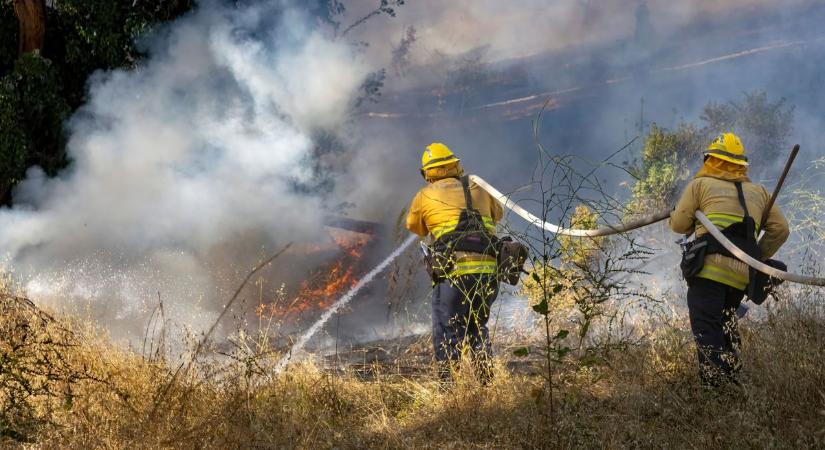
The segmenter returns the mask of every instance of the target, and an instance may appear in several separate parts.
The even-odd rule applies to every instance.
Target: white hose
[[[753,268],[767,275],[787,281],[808,285],[825,286],[825,278],[818,278],[786,272],[767,265],[757,260],[746,253],[725,237],[722,233],[701,211],[697,210],[695,216],[715,239],[718,241],[730,252],[738,259]]]
[[[526,220],[532,225],[555,234],[582,237],[594,237],[612,235],[643,227],[660,221],[669,217],[669,211],[661,211],[630,222],[589,230],[564,228],[547,222],[529,212],[481,178],[472,174],[469,178],[485,190],[505,207]],[[720,243],[738,259],[755,269],[767,275],[787,281],[808,285],[825,286],[825,278],[811,277],[782,271],[767,265],[750,256],[727,239],[721,232],[701,211],[697,210],[694,215]]]
[[[564,228],[547,222],[529,212],[481,178],[476,175],[471,175],[470,179],[485,190],[505,207],[509,209],[533,225],[555,234],[579,237],[597,237],[618,234],[646,226],[663,220],[669,217],[669,211],[665,210],[631,221],[615,225],[608,225],[604,227],[596,229],[576,229]]]

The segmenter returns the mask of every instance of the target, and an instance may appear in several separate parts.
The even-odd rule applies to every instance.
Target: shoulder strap
[[[743,222],[746,218],[750,217],[746,203],[742,186],[742,182],[734,182],[737,190],[739,201],[744,211]]]
[[[460,178],[465,198],[466,205],[466,209],[470,210],[474,209],[473,206],[471,195],[469,187],[469,177],[466,175]]]

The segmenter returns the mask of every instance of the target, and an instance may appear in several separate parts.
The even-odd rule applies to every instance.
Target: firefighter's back
[[[435,239],[443,234],[452,230],[457,225],[461,211],[467,207],[461,181],[456,178],[446,178],[429,184],[421,189],[417,198],[420,203],[421,213],[424,223]],[[491,233],[495,233],[495,225],[502,216],[502,208],[489,194],[474,183],[470,182],[470,190],[473,206],[481,215],[485,226]]]

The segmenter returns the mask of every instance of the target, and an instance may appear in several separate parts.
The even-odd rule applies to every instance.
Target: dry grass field
[[[825,441],[825,309],[821,304],[777,307],[765,320],[747,323],[744,327],[744,368],[742,388],[721,393],[705,391],[696,381],[693,348],[687,334],[675,328],[659,330],[640,344],[614,352],[598,364],[580,365],[573,359],[554,367],[552,402],[540,362],[520,363],[503,351],[496,361],[496,379],[487,386],[480,385],[467,367],[460,369],[452,386],[438,383],[430,370],[411,371],[389,364],[358,368],[334,370],[301,363],[276,376],[266,372],[265,354],[254,354],[196,363],[189,372],[182,369],[184,361],[152,360],[114,346],[92,328],[69,317],[48,316],[23,299],[4,296],[0,318],[0,441],[8,448],[569,448],[823,448]],[[427,352],[426,344],[411,344],[412,351]]]

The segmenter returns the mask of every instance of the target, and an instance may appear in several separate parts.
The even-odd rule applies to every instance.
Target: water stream
[[[280,373],[289,363],[294,355],[301,351],[308,342],[328,321],[338,310],[352,300],[359,291],[368,284],[392,262],[402,254],[418,237],[412,234],[396,249],[385,259],[368,273],[351,288],[327,310],[323,314],[295,343],[290,350],[277,364],[274,370],[276,374]]]

